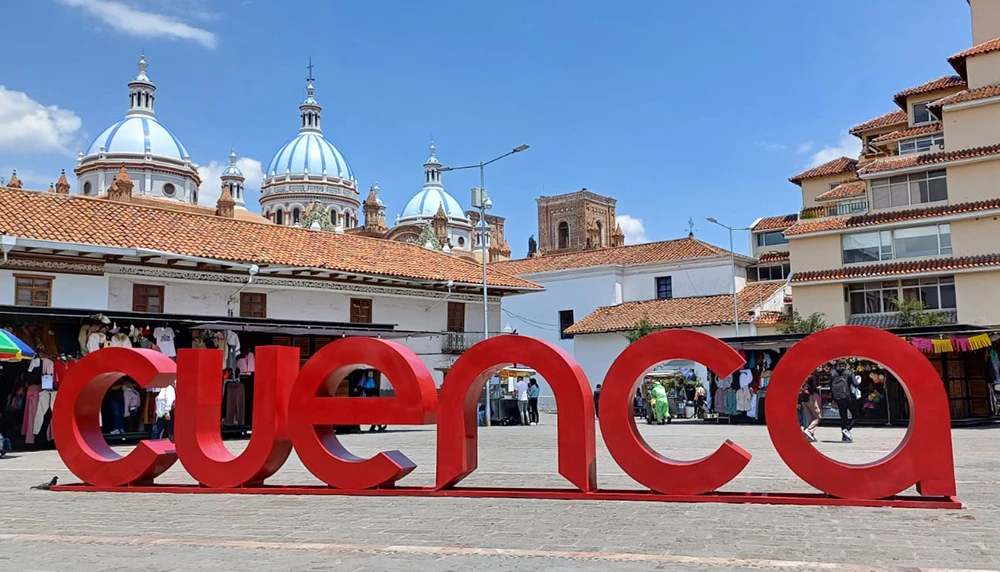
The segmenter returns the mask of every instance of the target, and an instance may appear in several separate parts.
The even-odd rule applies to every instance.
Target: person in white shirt
[[[155,399],[156,412],[155,410],[156,419],[153,426],[152,435],[152,439],[163,439],[172,437],[173,431],[173,420],[172,416],[175,402],[175,389],[173,383],[160,390]]]
[[[528,393],[528,384],[523,377],[518,377],[518,380],[515,386],[518,398],[518,407],[521,424],[526,425],[530,424]]]

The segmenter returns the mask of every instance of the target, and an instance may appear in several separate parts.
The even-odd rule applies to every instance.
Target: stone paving
[[[995,493],[1000,477],[999,427],[953,431],[960,499],[967,507],[961,511],[748,505],[528,500],[311,496],[113,494],[29,491],[29,487],[58,475],[62,482],[75,482],[54,451],[19,453],[0,461],[0,570],[24,571],[186,570],[364,571],[553,570],[795,570],[1000,569],[1000,504]],[[695,459],[711,452],[728,437],[755,455],[748,468],[724,490],[809,491],[780,461],[763,427],[678,423],[664,426],[640,426],[648,443],[674,458]],[[493,427],[480,430],[480,467],[462,485],[479,486],[565,487],[566,483],[556,472],[555,415],[545,415],[538,427]],[[434,427],[390,428],[389,433],[349,435],[343,440],[355,453],[369,455],[381,449],[400,449],[420,465],[402,484],[431,485],[434,477]],[[839,431],[823,427],[818,448],[844,462],[869,462],[887,454],[902,439],[903,429],[857,428],[855,444],[833,442]],[[639,488],[613,463],[598,435],[599,483],[604,488]],[[271,481],[284,484],[318,484],[294,456]],[[192,483],[179,463],[159,480],[166,483]],[[227,443],[235,451],[246,442]]]

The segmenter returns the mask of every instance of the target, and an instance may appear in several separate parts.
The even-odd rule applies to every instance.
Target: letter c
[[[650,448],[637,429],[632,411],[632,398],[639,378],[658,363],[674,359],[686,359],[701,363],[724,378],[741,366],[744,362],[737,352],[716,338],[699,332],[682,330],[666,330],[646,336],[628,346],[613,363],[603,382],[599,407],[601,432],[611,455],[621,468],[638,482],[659,493],[678,495],[695,495],[714,491],[736,477],[750,461],[751,454],[728,439],[712,454],[699,460],[686,462],[676,461],[662,455]]]
[[[61,459],[70,471],[87,484],[102,487],[148,484],[172,466],[178,458],[173,443],[166,440],[141,440],[134,450],[123,457],[114,452],[105,441],[99,422],[100,409],[105,393],[120,378],[127,375],[144,388],[163,388],[175,379],[175,363],[169,358],[156,350],[110,347],[88,354],[70,369],[60,386],[52,417],[53,436]]]

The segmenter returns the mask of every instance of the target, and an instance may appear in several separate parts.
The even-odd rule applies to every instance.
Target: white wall
[[[18,274],[53,277],[51,306],[55,307],[102,310],[106,310],[108,302],[108,280],[106,276],[101,276],[47,272],[43,270],[27,269],[0,269],[0,305],[15,305],[15,284],[13,275]]]
[[[713,261],[710,265],[693,266],[689,264],[681,266],[675,264],[624,268],[623,274],[623,302],[640,301],[656,299],[656,277],[671,276],[673,298],[727,294],[732,294],[732,266],[728,260],[724,262]],[[745,284],[745,267],[737,265],[737,288],[742,289]]]

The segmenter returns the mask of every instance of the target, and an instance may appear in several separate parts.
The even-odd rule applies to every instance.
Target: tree
[[[793,309],[788,319],[778,326],[779,333],[784,334],[811,334],[827,328],[828,324],[824,320],[825,314],[816,312],[803,319],[797,310]]]
[[[434,231],[432,225],[428,222],[423,228],[416,241],[421,246],[429,246],[436,250],[440,250],[443,248]]]
[[[537,243],[534,235],[531,235],[528,240],[528,246],[527,257],[530,258],[536,253],[537,249]]]
[[[924,327],[941,325],[948,323],[947,317],[941,313],[932,311],[927,311],[926,305],[921,301],[916,299],[912,300],[901,300],[894,298],[892,302],[896,309],[899,322],[902,327]]]
[[[646,336],[662,330],[664,328],[657,327],[652,324],[648,318],[648,316],[643,316],[632,330],[625,333],[625,336],[631,344]]]

